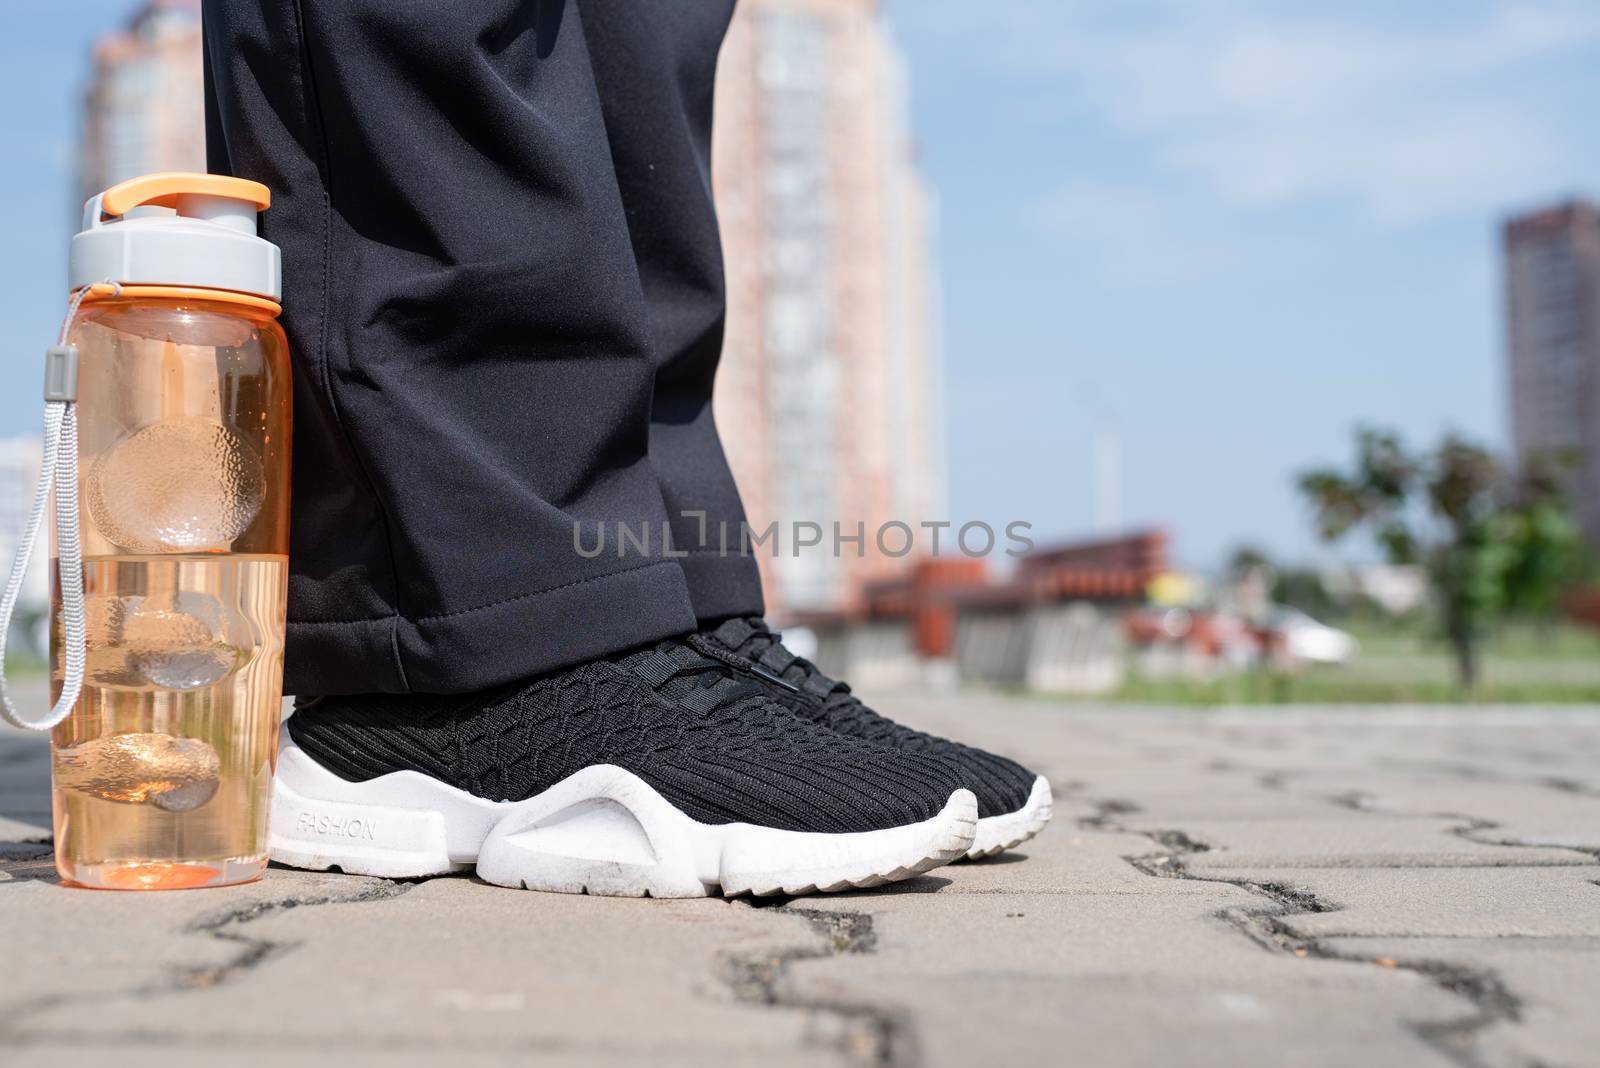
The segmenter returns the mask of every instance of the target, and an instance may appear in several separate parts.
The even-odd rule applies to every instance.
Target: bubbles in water
[[[87,601],[87,670],[90,683],[103,686],[142,687],[153,685],[174,690],[189,690],[215,685],[246,662],[253,642],[245,622],[232,618],[218,598],[195,591],[177,591],[163,595],[93,596]]]
[[[215,645],[207,648],[167,649],[131,653],[128,659],[130,667],[154,684],[168,689],[185,690],[214,685],[230,672],[237,657],[236,651],[226,646]]]
[[[221,765],[216,749],[203,740],[156,733],[126,733],[99,737],[54,750],[54,774],[57,787],[116,802],[132,804],[150,804],[165,811],[184,812],[196,809],[210,800],[218,788]]]
[[[119,546],[132,552],[167,552],[225,548],[249,527],[263,503],[265,483],[262,459],[237,431],[207,419],[179,419],[150,424],[114,445],[95,462],[88,478],[88,506],[99,532]]]

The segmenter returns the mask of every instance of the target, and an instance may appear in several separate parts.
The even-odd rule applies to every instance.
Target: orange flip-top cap
[[[105,216],[122,216],[134,208],[146,205],[175,208],[178,196],[189,195],[224,197],[252,203],[258,211],[267,210],[270,205],[270,189],[259,182],[226,176],[187,172],[157,172],[122,182],[105,191],[101,199],[101,210]]]

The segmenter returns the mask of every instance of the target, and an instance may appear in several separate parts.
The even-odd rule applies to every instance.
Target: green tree
[[[1350,615],[1349,607],[1337,602],[1328,590],[1321,573],[1311,567],[1286,567],[1277,571],[1272,594],[1275,602],[1296,608],[1325,623]]]
[[[1502,518],[1502,533],[1515,547],[1514,559],[1506,580],[1506,609],[1544,622],[1553,619],[1560,609],[1562,593],[1593,580],[1594,562],[1581,540],[1580,532],[1565,499],[1562,476],[1573,466],[1574,458],[1566,455],[1546,455],[1537,457],[1524,468],[1514,485]]]
[[[1236,578],[1258,569],[1272,570],[1272,564],[1267,552],[1258,546],[1250,544],[1236,546],[1228,558],[1227,572],[1230,577]]]
[[[1510,472],[1485,449],[1452,434],[1431,452],[1413,454],[1394,433],[1367,428],[1358,431],[1356,464],[1352,471],[1320,469],[1301,475],[1298,485],[1313,505],[1320,534],[1331,541],[1359,528],[1371,531],[1394,564],[1421,564],[1429,574],[1444,633],[1452,648],[1460,686],[1470,692],[1478,682],[1481,644],[1494,619],[1507,611],[1553,611],[1578,538],[1560,489],[1559,464],[1546,460],[1520,473]]]

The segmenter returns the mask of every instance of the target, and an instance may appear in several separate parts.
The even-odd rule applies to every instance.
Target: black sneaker
[[[501,885],[563,892],[631,896],[772,895],[873,886],[913,875],[962,856],[972,844],[977,805],[955,766],[933,754],[890,752],[839,736],[767,699],[761,689],[679,641],[669,642],[479,695],[322,697],[298,705],[281,735],[269,843],[272,860],[295,867],[394,877],[416,877],[475,868],[481,879]]]
[[[826,677],[814,664],[791,653],[763,620],[735,618],[690,639],[702,652],[719,658],[765,688],[766,693],[790,709],[840,734],[894,751],[941,756],[961,769],[964,784],[977,796],[979,816],[975,840],[965,855],[970,860],[995,855],[1036,835],[1051,819],[1052,796],[1048,781],[1009,759],[902,726],[874,712],[851,693],[849,686]]]

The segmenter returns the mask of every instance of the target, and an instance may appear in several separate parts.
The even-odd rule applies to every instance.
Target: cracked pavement
[[[1267,709],[1231,712],[1113,709],[967,694],[883,700],[888,714],[1023,758],[1053,780],[1057,820],[1040,838],[989,862],[955,865],[876,891],[775,901],[645,901],[510,892],[463,876],[408,882],[272,869],[259,883],[230,889],[141,894],[67,890],[56,884],[48,847],[48,771],[42,738],[0,733],[0,939],[10,978],[0,996],[0,1065],[73,1065],[114,1052],[119,1065],[245,1063],[431,1064],[464,1058],[483,1064],[705,1063],[930,1065],[1038,1060],[1076,1064],[1581,1066],[1600,1058],[1600,715],[1596,709]]]

